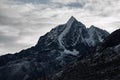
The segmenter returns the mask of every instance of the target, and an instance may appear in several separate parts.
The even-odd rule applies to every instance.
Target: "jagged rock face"
[[[41,76],[42,77],[49,76],[47,75],[52,76],[61,70],[64,66],[65,65],[70,64],[68,63],[73,62],[79,57],[84,57],[91,52],[94,47],[106,37],[110,34],[109,33],[93,26],[89,27],[91,28],[86,28],[85,25],[78,21],[73,17],[71,17],[66,24],[60,25],[53,29],[49,32],[40,38],[38,42],[35,46],[12,55],[7,55],[0,57],[0,79],[3,80],[29,80],[36,79]],[[4,61],[3,63],[1,62]],[[3,73],[5,74],[2,74]]]
[[[102,41],[105,37],[109,35],[109,33],[105,31],[100,29],[93,26],[89,27],[91,28],[86,28],[85,25],[80,22],[79,22],[73,17],[71,17],[66,24],[60,25],[53,29],[48,33],[44,36],[40,37],[40,38],[36,46],[35,45],[36,50],[38,47],[38,51],[43,51],[41,50],[46,51],[44,50],[49,51],[54,49],[60,51],[60,52],[69,54],[76,55],[83,51],[83,52],[87,50],[83,50],[89,48],[89,47],[93,47],[97,45],[97,43],[102,42]]]
[[[44,47],[48,49],[48,48],[52,47],[54,49],[60,49],[64,50],[67,49],[71,49],[75,47],[77,45],[81,43],[82,43],[82,36],[83,38],[83,39],[88,36],[87,30],[84,24],[83,24],[79,22],[73,17],[70,18],[70,19],[66,24],[60,25],[53,29],[48,33],[44,36],[39,39],[41,40],[39,40],[37,45],[35,45],[39,48],[43,48],[44,51]]]
[[[119,45],[111,47],[111,48],[109,47],[100,53],[96,52],[95,54],[92,54],[92,56],[82,59],[84,60],[79,60],[73,63],[72,63],[65,67],[65,69],[59,72],[54,76],[53,75],[53,80],[119,80],[120,78],[120,43]],[[120,39],[115,36],[118,36],[116,35],[112,36],[115,37],[115,41],[116,39],[117,38],[118,40],[119,41]],[[104,40],[107,44],[109,42],[106,42],[109,41],[107,37],[107,40],[108,41],[105,41],[106,39]],[[119,42],[117,42],[113,43],[115,44]],[[109,39],[111,39],[110,37]]]
[[[108,32],[107,32],[104,30],[98,28],[92,25],[90,28],[88,28],[89,39],[86,40],[88,40],[88,44],[94,46],[99,44],[95,44],[101,42],[105,39],[103,38],[106,38],[106,35],[109,35]]]

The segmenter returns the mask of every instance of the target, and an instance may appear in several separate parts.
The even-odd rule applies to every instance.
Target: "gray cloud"
[[[75,16],[77,19],[86,24],[87,28],[88,27],[93,24],[103,29],[107,29],[110,32],[118,28],[120,28],[120,23],[119,25],[120,19],[120,14],[118,14],[120,11],[120,0],[0,0],[0,54],[11,53],[16,53],[14,52],[19,51],[22,49],[30,47],[36,44],[36,43],[40,36],[44,34],[49,31],[50,31],[50,29],[58,25],[59,24],[64,23],[68,20],[70,16]]]
[[[14,1],[23,3],[27,3],[40,4],[45,4],[50,2],[50,0],[15,0]]]

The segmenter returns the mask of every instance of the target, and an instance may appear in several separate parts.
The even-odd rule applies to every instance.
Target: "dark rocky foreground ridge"
[[[91,57],[87,58],[89,57],[82,59],[84,60],[79,60],[66,66],[62,71],[56,74],[53,78],[53,80],[119,80],[120,78],[120,46],[117,46],[115,49],[111,48],[109,48],[105,50],[100,55],[96,53],[94,57],[94,54],[92,58]]]
[[[119,59],[120,47],[112,48],[108,48],[103,51],[104,52],[99,53],[95,53],[97,47],[100,43],[104,41],[104,39],[110,34],[106,31],[98,28],[92,25],[90,28],[86,28],[86,26],[82,23],[78,21],[73,17],[71,17],[66,24],[59,25],[43,36],[41,36],[37,44],[29,49],[23,50],[21,52],[13,54],[8,54],[0,57],[0,80],[105,80],[105,79],[113,77],[113,80],[118,80],[119,76]]]

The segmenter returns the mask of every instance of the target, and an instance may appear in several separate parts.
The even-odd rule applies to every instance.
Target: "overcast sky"
[[[8,53],[12,53],[19,52],[20,50],[28,48],[35,45],[37,42],[40,36],[45,34],[45,33],[49,31],[57,25],[65,23],[70,17],[70,16],[74,16],[77,19],[83,23],[88,27],[91,25],[94,25],[101,28],[111,32],[117,29],[118,28],[120,28],[120,0],[0,0],[0,55],[2,55]]]

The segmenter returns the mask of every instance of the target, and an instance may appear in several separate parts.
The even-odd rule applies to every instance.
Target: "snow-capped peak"
[[[61,47],[61,48],[65,49],[64,44],[63,46],[63,41],[62,40],[64,36],[68,33],[71,27],[74,22],[78,22],[72,15],[71,17],[68,21],[64,26],[65,26],[65,28],[59,36],[58,39],[59,43]]]
[[[110,34],[106,31],[98,28],[93,25],[91,25],[90,28],[86,29],[88,30],[89,37],[86,39],[86,43],[87,42],[89,46],[95,46],[97,44],[95,43],[102,42],[104,38],[108,35]]]
[[[70,32],[71,27],[74,27],[73,29],[75,29],[75,27],[79,27],[80,24],[79,23],[72,15],[71,18],[68,20],[68,22],[64,25],[65,26],[65,29],[62,31],[62,33],[58,36],[58,42],[59,42],[61,48],[64,49],[64,50],[66,52],[66,51],[69,52],[69,54],[75,54],[75,52],[70,51],[65,48],[65,45],[63,41],[63,37],[66,36]],[[75,23],[75,24],[74,23]],[[74,24],[74,25],[73,24]],[[76,26],[77,25],[77,26]]]

